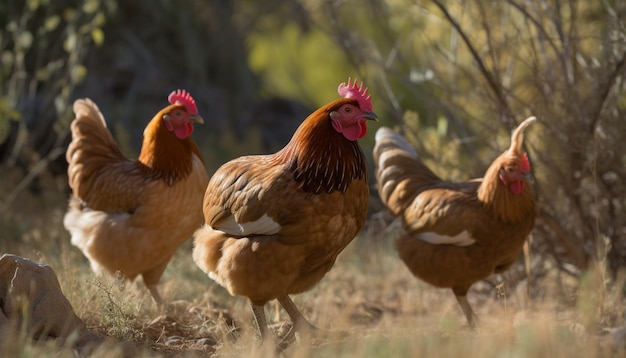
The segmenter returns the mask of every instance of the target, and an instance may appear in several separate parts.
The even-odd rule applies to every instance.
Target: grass
[[[412,357],[416,356],[469,357],[618,357],[626,353],[624,343],[619,347],[610,344],[610,329],[624,325],[625,304],[622,280],[616,283],[606,279],[599,264],[597,270],[583,274],[580,279],[564,276],[554,269],[532,284],[532,299],[522,284],[516,289],[509,283],[496,289],[485,283],[476,284],[469,296],[480,319],[480,328],[474,332],[467,329],[464,317],[451,292],[434,288],[415,279],[398,259],[392,248],[394,233],[380,233],[372,223],[339,257],[334,268],[317,287],[293,298],[308,319],[320,327],[350,333],[345,337],[293,343],[283,352],[286,357]],[[0,216],[4,239],[0,254],[10,252],[48,264],[55,269],[64,292],[78,314],[92,330],[112,338],[93,353],[93,357],[108,356],[170,357],[177,356],[254,357],[275,356],[276,352],[264,349],[255,343],[252,317],[246,299],[232,296],[206,277],[191,261],[191,242],[185,243],[177,252],[163,276],[160,288],[171,307],[165,312],[156,310],[142,284],[125,284],[114,277],[95,277],[81,253],[69,243],[69,235],[62,226],[67,195],[52,182],[46,190],[45,199],[26,193],[20,204]],[[72,349],[49,342],[34,342],[22,332],[3,347],[0,355],[20,357],[73,357]],[[286,330],[287,315],[274,302],[266,308],[276,331]]]

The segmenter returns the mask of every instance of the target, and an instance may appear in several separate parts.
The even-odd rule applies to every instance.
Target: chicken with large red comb
[[[367,181],[366,159],[357,141],[367,133],[367,121],[376,120],[367,89],[349,82],[339,86],[338,91],[342,98],[322,106],[304,120],[286,146],[275,154],[240,157],[225,164],[217,170],[209,182],[204,198],[205,225],[195,233],[193,258],[197,265],[213,279],[232,294],[247,297],[250,301],[261,339],[267,339],[268,329],[264,308],[267,302],[277,299],[289,315],[293,324],[292,332],[315,331],[314,326],[305,319],[289,296],[309,290],[317,284],[332,267],[338,255],[355,237],[365,222],[369,197]]]
[[[64,219],[64,225],[71,234],[71,243],[80,249],[89,260],[95,273],[119,273],[129,281],[141,276],[155,301],[162,305],[164,301],[156,287],[175,250],[202,224],[201,205],[201,196],[209,180],[200,150],[191,137],[195,124],[204,122],[199,115],[193,97],[183,89],[171,93],[168,97],[169,104],[158,112],[146,126],[140,154],[136,160],[125,158],[108,129],[104,118],[96,104],[88,99],[77,99],[73,106],[76,117],[71,124],[72,140],[66,152],[69,184],[72,190],[69,207]]]

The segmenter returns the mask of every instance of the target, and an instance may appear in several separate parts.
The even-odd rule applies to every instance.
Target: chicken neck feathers
[[[500,181],[498,174],[503,162],[508,160],[509,153],[505,152],[495,159],[487,170],[481,184],[476,193],[477,198],[487,209],[493,215],[503,222],[512,223],[518,223],[523,221],[530,217],[534,217],[535,213],[533,194],[530,189],[526,188],[521,194],[514,194],[505,186]]]
[[[170,186],[175,182],[183,179],[189,175],[193,168],[192,155],[196,155],[203,162],[203,157],[196,143],[189,137],[181,140],[175,136],[172,132],[168,131],[162,119],[164,114],[173,110],[178,105],[170,105],[162,110],[149,122],[144,131],[144,137],[140,154],[137,161],[142,164],[144,174],[156,180],[161,179],[166,181]]]
[[[356,101],[349,99],[339,99],[320,108],[310,115],[297,130],[285,148],[273,155],[272,162],[286,164],[289,171],[293,173],[294,180],[299,182],[304,191],[316,194],[323,192],[330,193],[336,190],[345,193],[349,184],[356,179],[366,179],[366,161],[363,153],[357,141],[348,141],[334,130],[329,119],[329,114],[343,104]]]

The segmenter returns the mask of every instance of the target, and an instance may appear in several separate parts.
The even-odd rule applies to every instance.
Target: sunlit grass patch
[[[393,248],[395,233],[366,230],[338,256],[334,267],[315,288],[305,293],[293,296],[294,301],[312,323],[331,333],[327,337],[310,341],[298,341],[287,346],[283,354],[292,357],[392,357],[419,356],[472,357],[513,357],[548,356],[552,358],[580,356],[591,357],[614,357],[624,353],[625,346],[613,345],[611,332],[625,323],[624,278],[610,279],[603,272],[601,263],[579,277],[565,276],[557,270],[547,270],[548,274],[528,281],[525,277],[506,278],[477,284],[468,295],[479,317],[479,327],[474,332],[468,328],[464,316],[450,290],[435,288],[416,279],[398,258]],[[157,308],[142,282],[129,283],[115,277],[95,275],[78,249],[71,245],[69,235],[61,224],[66,203],[64,199],[32,216],[18,209],[2,222],[13,226],[2,252],[11,252],[48,264],[56,271],[63,291],[77,313],[92,331],[108,336],[109,340],[94,351],[92,356],[127,355],[149,357],[177,355],[227,357],[271,357],[279,354],[275,347],[260,346],[256,338],[253,319],[247,298],[231,296],[196,267],[191,258],[192,243],[188,240],[176,253],[161,280],[160,288],[169,305],[165,310]],[[33,342],[27,336],[18,336],[2,349],[3,356],[72,357],[72,349],[52,342]],[[269,303],[266,310],[273,331],[277,337],[289,330],[289,318],[277,303]],[[35,205],[25,204],[26,211],[34,211]],[[547,261],[546,267],[555,267]]]

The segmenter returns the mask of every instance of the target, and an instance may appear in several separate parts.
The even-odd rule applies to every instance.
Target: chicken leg
[[[146,286],[150,293],[153,299],[157,306],[157,307],[161,307],[164,306],[165,302],[161,296],[160,295],[156,284],[149,284],[151,285],[146,284]]]
[[[264,305],[258,305],[251,303],[252,310],[257,326],[257,331],[259,335],[261,342],[263,342],[268,338],[269,332],[265,313],[264,309]]]
[[[455,293],[455,297],[457,301],[461,307],[466,317],[468,324],[471,329],[475,329],[476,327],[477,321],[477,317],[470,305],[465,294],[461,295]]]
[[[320,330],[308,321],[302,314],[292,300],[286,295],[285,295],[277,298],[277,299],[289,316],[292,323],[292,327],[288,333],[284,336],[283,341],[290,341],[296,333],[310,334]],[[256,305],[251,302],[251,306],[255,319],[257,325],[258,333],[262,342],[266,341],[269,334],[269,330],[263,305]]]
[[[311,334],[314,332],[321,330],[315,326],[308,321],[302,314],[294,303],[288,295],[284,295],[277,298],[279,302],[288,314],[291,320],[293,325],[291,329],[283,339],[284,340],[290,339],[296,333],[300,333]]]
[[[163,307],[166,302],[161,296],[158,290],[158,284],[172,256],[170,255],[165,261],[146,272],[142,273],[142,276],[144,283],[148,289],[154,301],[158,307]]]

